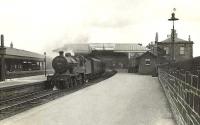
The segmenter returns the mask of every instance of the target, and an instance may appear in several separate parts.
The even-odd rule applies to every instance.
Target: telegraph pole
[[[175,21],[179,20],[179,19],[175,17],[175,13],[176,9],[174,7],[173,11],[175,11],[171,14],[171,18],[169,19],[168,20],[173,22],[173,27],[171,37],[172,42],[171,43],[171,61],[174,62],[176,61],[175,56],[175,36],[174,27],[174,23]]]

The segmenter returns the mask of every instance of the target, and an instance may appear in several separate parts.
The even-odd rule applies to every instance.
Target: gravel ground
[[[175,125],[172,115],[169,109],[168,104],[161,87],[157,79],[150,76],[130,74],[126,73],[118,73],[112,77],[92,86],[86,88],[48,103],[34,108],[12,117],[5,119],[1,121],[1,125]]]

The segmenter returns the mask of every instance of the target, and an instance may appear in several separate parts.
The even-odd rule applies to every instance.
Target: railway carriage
[[[91,75],[93,76],[89,77],[92,79],[98,77],[99,77],[100,74],[103,73],[103,72],[105,68],[103,65],[103,64],[100,60],[93,58],[91,58],[91,64],[92,68],[91,66],[92,70],[92,74]]]

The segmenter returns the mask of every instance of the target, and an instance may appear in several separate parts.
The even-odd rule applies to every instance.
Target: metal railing
[[[200,125],[200,72],[197,71],[195,75],[191,74],[193,73],[189,71],[180,70],[170,69],[170,67],[166,68],[159,67],[158,70],[158,78],[162,86],[168,100],[170,104],[170,106],[178,125]]]

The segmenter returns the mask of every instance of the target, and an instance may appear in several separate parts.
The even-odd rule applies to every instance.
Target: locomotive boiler
[[[49,87],[59,89],[71,88],[79,85],[83,85],[86,81],[93,79],[100,76],[105,70],[105,66],[103,62],[100,60],[95,58],[80,56],[82,55],[72,57],[71,55],[67,53],[66,52],[65,56],[63,51],[59,51],[59,56],[55,57],[52,62],[52,66],[54,70],[54,74],[52,75],[48,75],[47,78],[47,82]]]

